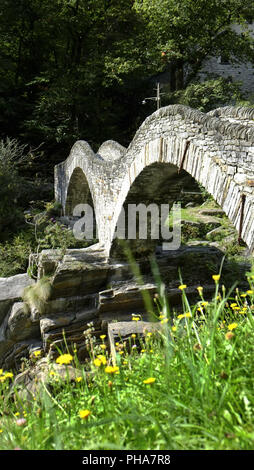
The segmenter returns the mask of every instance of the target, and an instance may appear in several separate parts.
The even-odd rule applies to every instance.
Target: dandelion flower
[[[62,365],[63,364],[71,364],[69,363],[73,360],[73,356],[69,354],[62,354],[64,355],[60,355],[56,360],[56,364],[57,363]]]
[[[187,285],[186,284],[182,284],[177,288],[179,289],[183,291],[183,290],[187,288]]]
[[[107,361],[106,357],[102,355],[98,355],[97,357],[101,362],[103,365],[106,365]]]
[[[111,374],[118,373],[119,371],[119,367],[117,366],[108,366],[105,368],[105,372],[109,374]]]
[[[218,273],[217,275],[213,275],[212,277],[215,282],[217,283],[220,279],[220,275]]]
[[[97,367],[100,367],[102,363],[100,359],[98,358],[97,357],[94,361],[94,365]]]
[[[76,382],[78,382],[78,383],[82,381],[82,377],[80,376],[76,378]]]
[[[149,385],[153,384],[154,383],[156,379],[152,377],[148,378],[143,381],[144,384]]]
[[[86,409],[85,410],[81,410],[79,411],[79,415],[81,419],[86,419],[90,416],[88,415],[91,415],[91,411],[90,411]]]
[[[106,335],[104,334],[102,335],[100,335],[101,340],[102,339],[105,339],[106,337]]]
[[[239,323],[232,323],[228,325],[228,329],[231,331],[236,328],[237,328],[238,324]]]

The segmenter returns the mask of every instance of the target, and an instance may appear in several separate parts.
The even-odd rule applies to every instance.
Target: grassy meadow
[[[251,450],[254,445],[254,374],[254,276],[251,272],[248,277],[250,286],[246,292],[240,292],[235,288],[226,293],[224,287],[220,285],[220,274],[213,276],[214,296],[208,301],[203,295],[203,286],[198,287],[199,301],[194,305],[189,305],[185,284],[180,285],[183,308],[180,313],[171,311],[165,298],[163,284],[158,284],[158,291],[153,300],[157,319],[163,326],[161,333],[154,334],[148,333],[141,338],[134,334],[129,338],[129,344],[116,342],[117,362],[112,365],[106,335],[100,337],[101,343],[91,350],[90,364],[79,365],[76,355],[60,352],[56,361],[67,368],[70,363],[80,372],[74,381],[70,379],[63,382],[49,366],[50,386],[41,385],[40,393],[26,400],[18,390],[8,399],[9,389],[15,377],[11,371],[0,370],[0,450],[20,449],[31,450],[188,450]],[[30,366],[40,360],[41,352],[37,351],[31,362]]]

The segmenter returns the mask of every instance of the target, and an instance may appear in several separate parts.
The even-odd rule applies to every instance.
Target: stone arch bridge
[[[95,213],[99,243],[105,250],[109,254],[117,222],[123,206],[126,200],[134,201],[138,191],[142,194],[144,189],[153,193],[155,201],[160,192],[162,196],[175,187],[179,172],[185,171],[206,189],[221,207],[251,251],[254,252],[254,110],[242,107],[223,107],[206,114],[182,105],[172,105],[160,109],[148,117],[141,126],[127,149],[112,141],[105,142],[95,154],[86,141],[77,141],[72,148],[70,154],[66,160],[55,167],[55,197],[63,206],[65,215],[72,215],[74,207],[81,203],[92,203]],[[131,191],[136,183],[136,192]],[[145,186],[141,178],[144,174]]]

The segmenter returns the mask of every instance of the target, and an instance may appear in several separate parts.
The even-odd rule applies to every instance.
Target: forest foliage
[[[115,139],[127,145],[141,121],[155,109],[154,102],[142,107],[143,98],[152,94],[156,77],[162,72],[169,72],[169,95],[164,98],[164,105],[178,100],[172,96],[173,92],[186,89],[196,78],[203,61],[211,56],[225,54],[233,61],[253,60],[253,41],[248,33],[247,25],[249,20],[254,17],[254,6],[251,0],[149,0],[43,0],[2,0],[0,6],[0,115],[1,137],[10,136],[36,146],[43,142],[47,153],[62,159],[62,151],[79,138],[87,140],[93,147],[99,146],[104,140]],[[243,34],[237,34],[230,26],[236,22],[243,25]]]
[[[204,60],[212,56],[226,55],[231,62],[254,61],[253,39],[248,33],[248,24],[254,17],[253,0],[138,0],[1,0],[0,5],[0,230],[0,242],[10,241],[25,225],[26,231],[23,246],[28,247],[27,235],[32,231],[25,222],[24,211],[35,213],[45,208],[45,201],[53,200],[53,168],[55,164],[65,159],[77,139],[87,140],[95,152],[105,140],[112,139],[124,145],[128,145],[142,121],[156,109],[156,103],[149,99],[143,107],[144,98],[154,96],[156,82],[162,80],[164,84],[161,106],[176,103],[186,104],[205,112],[222,105],[239,103],[244,98],[237,83],[217,77],[209,77],[203,84],[198,81],[198,74]],[[242,34],[237,34],[231,26],[236,23],[242,25]],[[6,246],[2,244],[1,251],[7,253]]]

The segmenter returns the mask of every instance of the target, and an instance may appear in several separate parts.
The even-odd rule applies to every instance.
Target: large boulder
[[[23,292],[25,288],[35,283],[36,282],[32,279],[26,274],[19,274],[11,277],[5,278],[0,278],[0,325],[13,304],[22,298]]]

